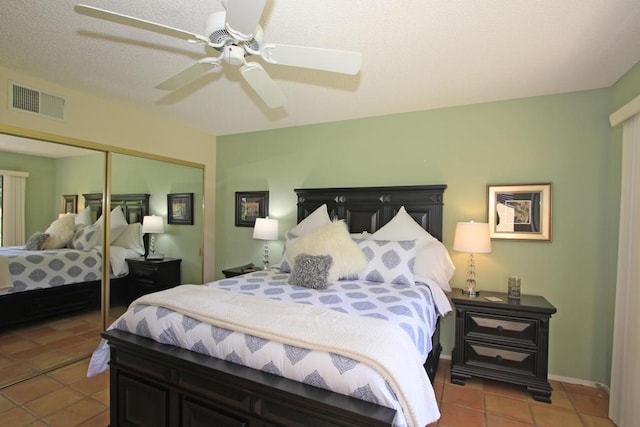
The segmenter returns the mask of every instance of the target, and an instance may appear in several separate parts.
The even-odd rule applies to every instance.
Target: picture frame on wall
[[[168,224],[187,225],[194,225],[193,206],[194,193],[174,193],[172,194],[167,194],[167,207],[168,217],[167,222]]]
[[[73,214],[77,213],[77,204],[78,198],[77,194],[73,194],[75,195],[63,195],[62,198],[62,213],[71,214],[69,213]]]
[[[235,192],[235,226],[242,227],[254,227],[256,218],[265,218],[268,214],[269,191],[252,191],[250,192]]]
[[[487,185],[488,201],[487,208],[490,237],[494,239],[521,240],[551,241],[551,215],[552,209],[551,202],[552,183],[536,183],[538,184]]]

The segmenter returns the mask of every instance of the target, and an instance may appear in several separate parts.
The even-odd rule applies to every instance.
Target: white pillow
[[[51,225],[46,229],[45,233],[50,235],[49,236],[42,246],[42,250],[53,249],[59,249],[65,247],[72,239],[74,232],[74,216],[70,215],[65,215],[51,223]]]
[[[417,252],[416,265],[414,272],[415,281],[426,282],[431,279],[446,292],[451,292],[451,288],[449,282],[453,276],[455,270],[455,266],[452,261],[449,252],[441,242],[436,240],[432,242],[428,242],[420,247]]]
[[[82,226],[75,231],[72,238],[70,243],[70,247],[74,249],[87,251],[99,244],[101,240],[101,227],[97,224],[86,226]]]
[[[451,292],[449,281],[453,275],[455,267],[444,245],[420,226],[406,211],[402,206],[393,219],[373,234],[372,239],[377,240],[416,240],[416,264],[414,270],[414,277],[416,281],[434,280],[444,291]]]
[[[86,207],[80,212],[75,216],[75,225],[78,226],[86,226],[91,225],[91,207]]]
[[[120,235],[124,231],[128,224],[125,217],[121,207],[118,206],[112,210],[110,214],[110,243],[112,244]],[[103,222],[103,215],[101,215],[95,223],[101,227]]]
[[[367,264],[363,271],[358,274],[358,279],[374,282],[379,282],[397,284],[414,285],[414,267],[416,259],[416,240],[404,240],[400,241],[367,239],[358,242],[358,246],[363,252],[367,258]]]
[[[143,238],[142,227],[141,223],[135,223],[131,224],[128,224],[123,232],[112,243],[113,246],[123,247],[124,248],[133,250],[142,256],[145,254],[145,250]]]
[[[297,236],[302,236],[310,233],[318,229],[327,225],[331,224],[332,222],[328,214],[327,205],[323,204],[299,223],[295,227],[288,231],[288,232]]]
[[[366,265],[367,261],[365,256],[358,246],[349,235],[345,221],[336,221],[317,230],[291,241],[286,250],[286,257],[290,260],[295,260],[296,256],[301,254],[312,255],[330,255],[333,260],[327,280],[330,282],[334,282],[345,276],[352,276],[358,274]]]
[[[285,233],[285,241],[283,251],[283,258],[278,267],[282,272],[292,272],[293,258],[287,258],[287,247],[293,239],[311,233],[316,230],[327,225],[331,224],[331,220],[328,214],[327,205],[323,204],[299,223],[293,228]]]

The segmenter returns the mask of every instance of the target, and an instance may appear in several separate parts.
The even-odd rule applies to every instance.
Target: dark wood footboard
[[[114,329],[101,334],[109,343],[111,353],[110,372],[110,426],[200,426],[205,425],[228,426],[391,426],[395,414],[395,410],[211,357],[175,347],[157,343],[149,339]],[[436,373],[440,350],[438,328],[433,338],[434,348],[424,365],[432,381]]]
[[[394,417],[395,410],[290,380],[267,373],[171,346],[160,344],[148,339],[121,331],[103,332],[103,337],[108,340],[111,351],[110,373],[111,427],[135,425],[140,426],[257,426],[276,425],[299,426],[390,426]]]

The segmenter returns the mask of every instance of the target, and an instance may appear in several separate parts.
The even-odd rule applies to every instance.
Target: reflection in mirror
[[[157,216],[163,226],[151,230],[147,221],[143,230],[147,239],[153,235],[156,259],[146,259],[144,255],[128,256],[127,261],[129,272],[126,294],[128,302],[146,293],[164,289],[183,283],[196,284],[202,283],[203,269],[201,253],[203,234],[203,170],[200,168],[128,155],[114,153],[112,157],[111,171],[112,195],[132,193],[149,194],[149,215]],[[176,205],[180,215],[185,215],[194,221],[192,225],[189,220],[182,224],[170,223],[168,214],[170,209],[168,198],[170,194],[191,194],[193,203]],[[112,320],[123,312],[126,306],[112,296],[122,294],[113,284],[111,291],[111,304],[109,316]],[[146,249],[148,255],[148,243]]]
[[[83,194],[103,192],[105,156],[103,152],[0,134],[0,169],[4,178],[3,229],[0,252],[0,388],[87,356],[98,344],[101,327],[100,299],[101,293],[101,279],[100,232],[91,235],[78,232],[94,222],[95,215],[86,210]],[[23,176],[23,189],[11,176]],[[46,232],[50,235],[41,239],[37,238]],[[28,251],[23,247],[29,242]]]
[[[100,231],[96,250],[95,234],[90,234],[101,212],[105,176],[111,176],[111,208],[124,207],[127,223],[141,222],[146,213],[163,217],[164,233],[155,235],[156,252],[164,255],[163,260],[155,261],[160,266],[151,280],[148,271],[148,260],[138,254],[126,252],[119,268],[126,267],[129,275],[113,278],[113,264],[109,270],[114,289],[110,289],[110,304],[115,308],[101,314],[101,273],[94,280],[74,267],[67,268],[68,276],[80,276],[80,283],[62,286],[64,274],[59,273],[54,285],[38,285],[41,289],[26,291],[26,284],[16,284],[8,266],[9,258],[0,252],[0,389],[7,386],[90,355],[98,344],[105,317],[110,324],[136,295],[181,283],[202,283],[203,195],[204,170],[200,167],[90,149],[83,149],[58,143],[14,136],[0,132],[0,171],[27,172],[24,211],[24,241],[11,243],[21,244],[34,234],[44,232],[63,214],[77,212],[73,218],[73,240],[88,253],[102,252]],[[167,195],[177,193],[193,194],[193,224],[169,224]],[[138,210],[139,195],[148,195],[149,208],[145,212]],[[41,266],[45,251],[30,251]],[[45,274],[36,267],[25,274],[38,278]],[[64,272],[66,262],[54,261],[52,265]],[[111,171],[104,173],[108,154],[111,158]],[[100,270],[102,262],[99,255],[97,262],[87,262]],[[124,236],[117,244],[128,248],[127,240]],[[113,243],[109,250],[111,260],[119,249],[113,250]],[[27,267],[15,267],[24,273]]]

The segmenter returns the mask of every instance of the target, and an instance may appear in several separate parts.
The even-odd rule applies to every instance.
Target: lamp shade
[[[473,221],[468,222],[457,222],[454,240],[453,249],[457,251],[469,253],[488,253],[492,250],[488,223],[477,223]]]
[[[154,215],[152,216],[144,216],[143,220],[142,229],[142,233],[149,233],[153,234],[164,233],[163,217]]]
[[[270,240],[278,240],[278,221],[274,219],[266,218],[256,218],[253,234],[253,239]]]

